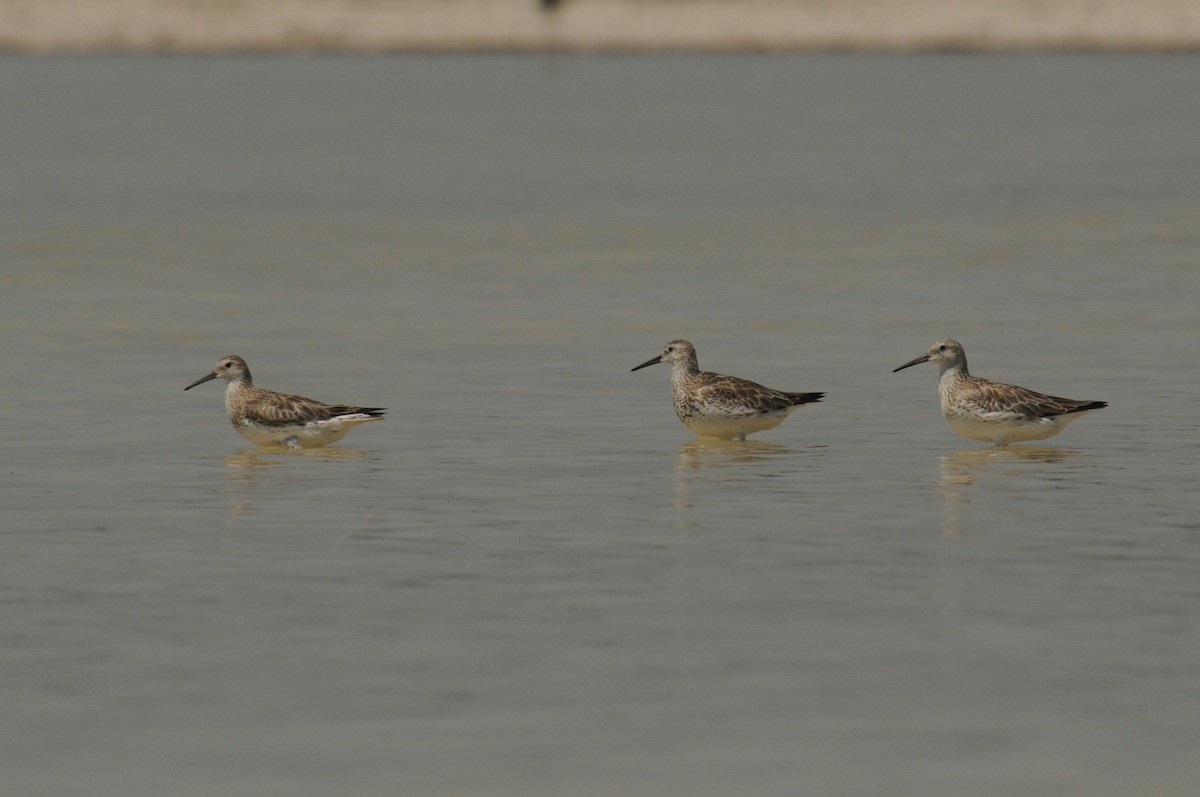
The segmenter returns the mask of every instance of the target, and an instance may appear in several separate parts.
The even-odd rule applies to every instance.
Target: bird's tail
[[[819,402],[825,396],[825,392],[806,392],[802,393],[787,393],[788,398],[792,401],[793,405],[800,405],[810,403]]]

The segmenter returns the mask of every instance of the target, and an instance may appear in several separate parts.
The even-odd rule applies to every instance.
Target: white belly
[[[1013,442],[1019,442],[1044,439],[1056,435],[1071,421],[1083,413],[1072,414],[1028,420],[983,421],[975,418],[947,416],[947,421],[952,430],[965,437],[976,440],[991,442],[998,447]]]
[[[757,414],[737,417],[703,414],[695,414],[681,420],[692,432],[701,437],[720,439],[744,438],[748,434],[771,429],[781,424],[793,408],[787,410],[768,414]]]
[[[345,416],[328,420],[310,422],[304,425],[282,426],[270,426],[248,422],[235,426],[236,430],[246,439],[259,446],[282,446],[296,448],[317,447],[338,441],[344,437],[350,429],[359,424],[381,418]]]

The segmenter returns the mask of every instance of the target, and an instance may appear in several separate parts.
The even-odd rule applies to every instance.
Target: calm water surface
[[[461,57],[0,59],[0,330],[4,330],[0,467],[0,762],[11,793],[29,795],[1038,795],[1196,795],[1200,786],[1200,522],[1196,422],[1200,225],[1200,57],[793,57],[541,58]],[[1047,442],[993,450],[951,434],[937,412],[934,366],[890,373],[943,335],[964,341],[974,373],[1112,405]],[[227,425],[218,384],[181,391],[227,352],[245,356],[261,386],[392,409],[388,421],[359,428],[337,447],[294,454],[255,451]],[[829,397],[743,445],[695,441],[672,415],[666,366],[628,373],[675,336],[694,341],[703,367]]]

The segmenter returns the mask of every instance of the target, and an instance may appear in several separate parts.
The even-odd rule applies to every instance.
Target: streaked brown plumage
[[[971,375],[968,370],[965,350],[959,342],[948,338],[934,342],[927,353],[896,368],[892,373],[927,361],[937,363],[940,369],[939,395],[942,412],[948,423],[955,432],[971,439],[991,442],[997,447],[1008,443],[1049,438],[1058,433],[1068,424],[1087,413],[1108,406],[1104,401],[1076,400],[1044,394],[1018,386],[993,381]]]
[[[245,438],[258,445],[278,445],[292,447],[315,447],[340,440],[350,429],[359,424],[383,419],[385,408],[331,405],[301,396],[276,392],[254,386],[247,364],[240,356],[230,355],[220,359],[212,371],[186,387],[185,391],[205,382],[219,378],[226,381],[225,405],[232,425]]]
[[[687,340],[673,340],[667,344],[661,354],[632,369],[634,371],[662,362],[672,363],[673,402],[677,417],[698,436],[725,439],[745,439],[746,435],[778,426],[798,406],[819,401],[825,394],[821,392],[796,393],[771,389],[749,380],[699,370],[695,347]]]

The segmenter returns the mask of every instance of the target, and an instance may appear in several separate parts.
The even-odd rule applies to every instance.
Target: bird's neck
[[[252,385],[249,380],[243,377],[229,380],[226,386],[225,393],[227,400],[237,396],[252,389]]]
[[[678,383],[687,382],[695,377],[700,373],[697,362],[693,360],[684,362],[676,363],[672,364],[672,383]]]
[[[969,378],[969,374],[965,363],[957,363],[952,365],[940,365],[940,373],[939,384],[946,385],[961,381]]]

